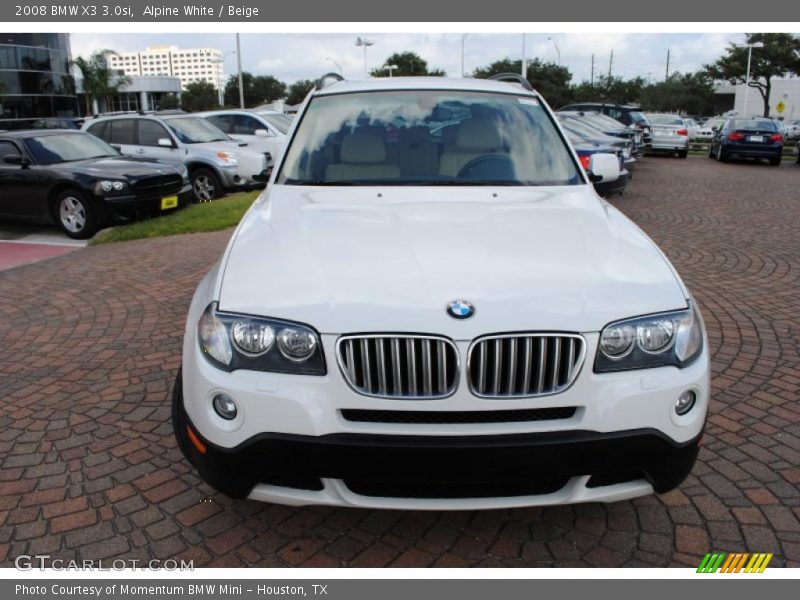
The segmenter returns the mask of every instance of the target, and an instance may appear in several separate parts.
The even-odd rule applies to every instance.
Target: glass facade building
[[[21,119],[76,116],[78,107],[73,80],[70,74],[70,54],[69,33],[0,33],[0,119]]]

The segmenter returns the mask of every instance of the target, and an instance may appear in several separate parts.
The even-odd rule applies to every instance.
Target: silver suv
[[[170,163],[184,164],[189,170],[194,196],[199,201],[209,201],[221,196],[227,191],[246,189],[263,186],[267,179],[268,153],[251,148],[231,138],[205,119],[186,115],[165,116],[136,114],[92,119],[84,123],[83,130],[93,134],[118,148],[123,154],[148,158]]]

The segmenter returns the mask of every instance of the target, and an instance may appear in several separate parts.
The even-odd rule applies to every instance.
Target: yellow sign
[[[785,108],[785,104],[781,101],[776,105],[776,111],[780,114],[782,114],[784,112]]]
[[[165,197],[161,199],[161,210],[165,210],[177,207],[178,205],[178,196],[168,196],[170,197]]]

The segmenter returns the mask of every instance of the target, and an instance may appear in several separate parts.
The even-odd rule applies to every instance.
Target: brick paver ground
[[[185,236],[89,248],[0,275],[0,565],[23,553],[72,558],[192,558],[196,565],[231,566],[575,566],[694,565],[708,549],[775,552],[772,564],[800,566],[800,357],[800,194],[800,167],[785,164],[779,168],[712,162],[704,158],[676,159],[648,158],[640,164],[627,197],[612,201],[642,226],[669,255],[703,307],[713,354],[713,403],[699,463],[679,491],[615,504],[476,512],[409,512],[289,507],[228,500],[201,483],[175,447],[169,422],[169,392],[178,367],[184,315],[196,283],[221,252],[231,232]]]

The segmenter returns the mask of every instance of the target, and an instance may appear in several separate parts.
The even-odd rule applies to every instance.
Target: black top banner
[[[70,0],[47,1],[43,0],[12,0],[0,4],[0,24],[26,22],[383,22],[718,22],[739,22],[752,29],[752,21],[787,23],[787,31],[792,29],[789,24],[800,21],[800,3],[783,0],[761,0],[755,4],[750,0],[671,0],[667,2],[648,0],[573,0],[569,2],[504,0],[405,0],[398,2],[367,0],[306,0],[299,2],[287,2],[283,0],[237,0],[228,2],[216,0],[194,0],[150,2],[143,0],[96,1]]]

